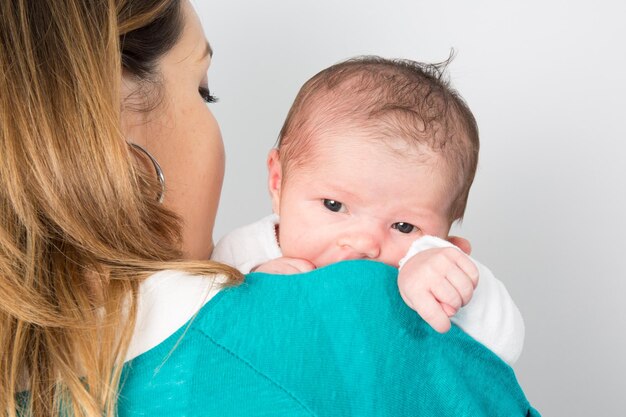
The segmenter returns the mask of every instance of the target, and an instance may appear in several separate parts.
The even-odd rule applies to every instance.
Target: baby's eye
[[[335,212],[339,212],[343,210],[344,208],[342,203],[335,200],[328,199],[324,199],[323,202],[325,207],[329,210]]]
[[[403,222],[397,222],[392,225],[392,228],[398,230],[399,232],[407,234],[419,229],[419,228],[409,223]]]
[[[198,91],[203,100],[207,103],[214,103],[218,101],[218,98],[211,94],[209,89],[210,88],[201,86],[202,87],[199,87]]]

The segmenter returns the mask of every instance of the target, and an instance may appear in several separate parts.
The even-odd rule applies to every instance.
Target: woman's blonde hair
[[[121,131],[120,81],[123,69],[158,90],[158,60],[177,40],[183,24],[178,0],[0,0],[0,249],[0,412],[9,416],[23,415],[42,416],[65,414],[77,416],[116,415],[116,399],[124,357],[134,328],[138,283],[153,271],[169,268],[183,269],[195,273],[225,273],[234,283],[241,277],[229,267],[209,262],[182,262],[181,229],[178,218],[155,201],[160,187],[154,176],[139,169]]]

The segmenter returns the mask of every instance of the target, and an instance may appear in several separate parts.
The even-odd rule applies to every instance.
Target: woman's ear
[[[268,182],[269,190],[272,202],[272,209],[275,214],[280,215],[280,202],[282,179],[282,169],[279,154],[279,150],[274,148],[269,153],[267,161],[268,173]]]

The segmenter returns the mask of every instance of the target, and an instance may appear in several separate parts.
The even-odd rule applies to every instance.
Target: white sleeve
[[[228,280],[226,276],[221,275],[203,276],[195,276],[182,271],[166,270],[155,273],[140,283],[137,299],[137,309],[135,327],[126,356],[125,361],[128,361],[160,344],[188,322],[200,308],[220,291]]]
[[[470,257],[477,267],[479,272],[479,282],[469,303],[450,320],[475,339],[483,344],[510,365],[514,364],[520,356],[523,346],[525,331],[523,319],[520,312],[502,282],[497,279],[489,269]],[[413,243],[406,255],[400,262],[400,269],[407,260],[416,254],[427,249],[442,247],[456,247],[449,242],[433,236],[424,236]]]
[[[278,221],[278,217],[274,215],[270,215],[254,223],[234,230],[223,237],[216,245],[211,256],[211,260],[227,264],[234,267],[244,274],[248,273],[255,267],[270,260],[282,256],[276,237],[275,230],[275,226]]]

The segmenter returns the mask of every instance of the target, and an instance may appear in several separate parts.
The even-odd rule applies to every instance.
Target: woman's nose
[[[357,259],[364,258],[375,259],[379,257],[381,249],[381,239],[373,232],[365,231],[367,232],[348,232],[342,235],[338,240],[338,244],[348,257],[347,259]]]

